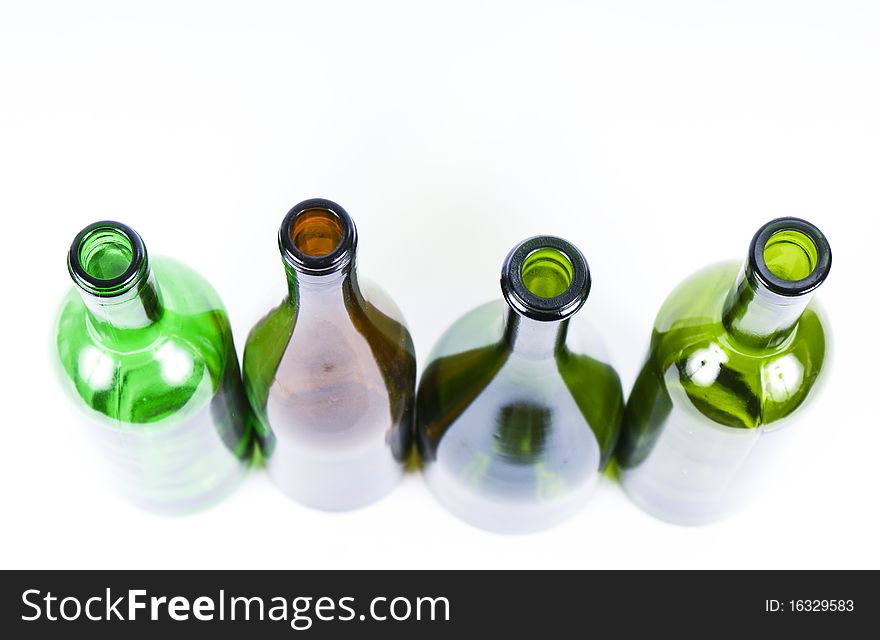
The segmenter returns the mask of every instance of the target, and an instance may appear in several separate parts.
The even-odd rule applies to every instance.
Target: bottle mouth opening
[[[309,199],[294,206],[285,217],[279,230],[279,245],[286,263],[298,271],[317,275],[331,273],[344,267],[352,259],[356,245],[356,228],[351,218],[343,208],[334,202],[323,199]]]
[[[336,213],[327,209],[316,208],[303,211],[293,219],[289,232],[293,244],[303,254],[310,257],[320,257],[333,252],[339,245],[342,239],[342,225]]]
[[[73,280],[82,289],[96,296],[116,296],[126,291],[136,284],[146,269],[146,251],[143,241],[135,231],[126,225],[115,221],[100,221],[87,226],[76,235],[71,245],[68,256],[68,269]]]
[[[822,283],[830,271],[831,253],[827,239],[815,225],[798,218],[787,217],[776,219],[764,225],[754,236],[750,249],[750,270],[759,283],[774,293],[785,296],[798,296],[812,291]]]
[[[521,242],[508,255],[502,269],[501,282],[502,290],[507,301],[516,311],[529,318],[545,321],[561,320],[571,316],[581,307],[588,297],[591,281],[588,264],[582,254],[575,246],[563,239],[551,236],[537,236]]]
[[[553,248],[547,247],[532,251],[524,260],[520,270],[520,275],[523,283],[530,293],[542,298],[553,298],[563,294],[571,287],[573,275],[573,267],[569,258],[560,250]]]

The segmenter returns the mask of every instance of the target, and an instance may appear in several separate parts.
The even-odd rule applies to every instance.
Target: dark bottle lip
[[[355,224],[350,215],[339,205],[331,200],[320,198],[311,198],[303,201],[294,206],[284,217],[278,233],[278,243],[285,263],[298,272],[311,275],[326,275],[343,269],[353,258],[357,243],[357,233]],[[316,256],[305,253],[296,246],[291,233],[295,220],[304,213],[314,210],[324,211],[334,216],[338,220],[342,234],[335,248],[324,255]]]
[[[75,236],[68,253],[68,270],[75,284],[84,291],[94,296],[103,298],[118,297],[132,289],[141,281],[148,270],[148,257],[145,245],[140,235],[127,225],[116,221],[106,220],[92,223],[84,228]],[[82,248],[90,237],[101,231],[111,231],[125,235],[131,247],[132,253],[131,261],[123,273],[113,278],[104,279],[93,276],[85,270],[81,258]]]
[[[757,284],[778,295],[790,297],[798,296],[811,292],[821,285],[828,275],[831,265],[831,252],[829,243],[823,233],[812,223],[796,217],[780,217],[767,223],[760,228],[751,240],[748,261],[750,275]],[[797,280],[788,280],[775,275],[767,265],[764,254],[766,244],[775,234],[788,230],[798,231],[808,237],[816,248],[816,263],[811,273],[804,278]]]
[[[501,286],[505,299],[512,308],[523,316],[540,321],[553,321],[562,320],[571,316],[579,310],[589,295],[591,284],[591,278],[588,264],[582,253],[572,244],[564,239],[553,236],[534,236],[523,241],[513,248],[504,261],[501,276]],[[554,297],[547,298],[536,295],[529,290],[523,280],[522,275],[523,264],[530,255],[541,249],[554,249],[567,256],[572,268],[571,283],[564,292]]]

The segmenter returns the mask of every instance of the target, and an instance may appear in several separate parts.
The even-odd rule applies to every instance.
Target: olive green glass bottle
[[[356,266],[357,233],[353,220],[342,207],[328,200],[314,199],[299,203],[285,216],[277,237],[287,278],[288,296],[253,327],[246,343],[243,368],[246,391],[258,419],[258,429],[269,475],[287,495],[311,507],[327,510],[353,510],[385,495],[400,479],[411,442],[416,369],[414,346],[399,309],[378,287],[359,278]]]
[[[481,306],[461,317],[439,340],[423,373],[417,396],[417,437],[427,483],[438,499],[460,518],[482,528],[503,532],[525,532],[548,527],[570,515],[582,504],[611,455],[617,438],[623,409],[623,395],[618,375],[609,363],[601,343],[583,315],[575,315],[587,299],[591,282],[587,263],[578,249],[564,240],[546,235],[525,240],[511,251],[502,268],[501,287],[504,298]]]
[[[764,450],[782,434],[772,432],[815,395],[816,385],[828,360],[827,324],[811,297],[829,273],[832,253],[825,237],[814,224],[792,217],[773,220],[762,227],[753,238],[745,264],[734,261],[713,265],[689,277],[670,294],[656,318],[648,354],[628,401],[617,456],[620,480],[628,495],[645,510],[662,519],[681,524],[697,524],[712,521],[743,502],[760,482],[757,450]]]
[[[56,342],[63,383],[95,425],[119,488],[141,506],[164,512],[185,512],[211,504],[231,490],[244,475],[253,447],[252,416],[244,393],[228,318],[220,299],[208,283],[188,267],[167,258],[149,257],[142,239],[134,230],[119,222],[105,221],[88,225],[75,238],[68,254],[68,270],[76,286],[63,301],[57,325]]]

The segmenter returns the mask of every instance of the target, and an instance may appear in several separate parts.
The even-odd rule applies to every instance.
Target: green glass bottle
[[[245,471],[253,449],[253,422],[241,381],[239,367],[227,314],[214,289],[192,269],[165,257],[149,257],[140,235],[120,222],[104,221],[88,225],[75,238],[68,254],[68,270],[76,286],[64,300],[57,324],[56,342],[63,383],[90,419],[111,463],[111,472],[120,489],[141,506],[164,512],[186,512],[211,504],[236,486]]]
[[[830,245],[819,229],[805,220],[790,217],[773,220],[762,227],[753,238],[745,265],[734,261],[713,265],[691,276],[670,294],[656,318],[648,355],[629,398],[616,456],[622,485],[630,497],[644,509],[662,519],[684,525],[713,521],[741,503],[756,484],[755,450],[769,447],[758,439],[781,437],[772,432],[815,395],[816,384],[828,359],[827,324],[811,297],[827,276],[831,265]]]
[[[402,476],[405,458],[411,445],[416,368],[414,346],[399,309],[378,287],[359,278],[356,266],[357,233],[353,220],[340,205],[320,198],[300,202],[285,217],[279,230],[278,241],[287,278],[288,295],[252,328],[246,344],[243,367],[246,390],[258,420],[258,429],[270,478],[289,496],[311,507],[327,510],[351,510],[378,499],[390,490]]]
[[[608,361],[601,342],[582,314],[575,315],[587,299],[591,282],[588,266],[580,250],[560,238],[541,236],[526,240],[512,250],[502,267],[501,286],[504,299],[482,305],[460,318],[438,341],[422,376],[417,397],[417,439],[427,483],[437,498],[459,517],[481,528],[503,532],[525,532],[552,526],[581,506],[613,452],[623,411],[623,397],[619,377]]]

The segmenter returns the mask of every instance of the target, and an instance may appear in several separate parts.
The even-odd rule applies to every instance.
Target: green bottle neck
[[[757,231],[750,244],[748,256],[727,297],[723,309],[722,322],[731,336],[741,343],[757,349],[774,348],[785,342],[794,332],[815,291],[827,277],[831,263],[831,251],[826,238],[816,226],[800,218],[784,217],[769,221]]]
[[[564,347],[569,324],[569,319],[551,321],[531,319],[523,315],[512,308],[508,307],[505,320],[504,339],[511,352],[531,360],[548,359],[554,358]]]
[[[75,237],[68,255],[68,270],[88,311],[89,325],[102,337],[112,339],[132,334],[154,324],[161,318],[163,310],[158,286],[152,273],[146,248],[140,236],[130,227],[116,221],[101,221],[87,226]]]
[[[798,295],[788,296],[780,295],[768,289],[752,274],[747,263],[740,272],[726,299],[722,317],[722,321],[728,333],[739,342],[755,348],[773,348],[785,342],[795,329],[799,320],[812,298],[812,291]]]
[[[99,297],[80,289],[80,294],[87,308],[94,327],[100,330],[106,330],[108,334],[123,331],[141,330],[154,324],[161,318],[163,311],[159,290],[154,276],[149,271],[144,281],[127,295],[104,297]]]
[[[576,247],[563,239],[552,236],[534,236],[516,245],[507,256],[502,267],[500,283],[503,296],[508,304],[505,320],[504,340],[513,353],[533,360],[556,357],[564,347],[570,319],[583,305],[588,297],[591,283],[589,269],[584,257]]]

